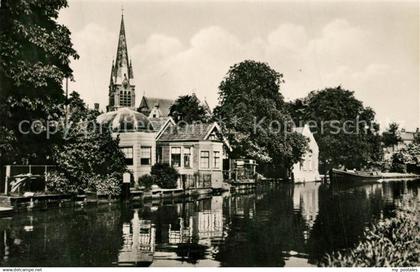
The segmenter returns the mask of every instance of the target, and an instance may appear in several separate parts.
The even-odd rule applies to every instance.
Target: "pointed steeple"
[[[116,56],[115,65],[113,71],[113,75],[114,83],[121,84],[124,79],[125,74],[129,81],[133,78],[133,74],[131,70],[132,70],[128,56],[127,42],[126,38],[124,20],[124,14],[121,15],[121,20],[119,36],[117,51]]]
[[[132,64],[128,56],[127,42],[126,37],[124,21],[124,16],[122,13],[121,20],[120,29],[116,57],[115,62],[113,61],[111,69],[111,75],[109,87],[109,103],[107,109],[108,111],[113,110],[120,107],[126,107],[135,108],[135,86],[133,73]]]

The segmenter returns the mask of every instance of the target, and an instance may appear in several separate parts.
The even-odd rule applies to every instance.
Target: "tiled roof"
[[[156,98],[150,97],[144,97],[146,96],[142,97],[145,99],[149,111],[153,109],[156,106],[154,105],[158,105],[161,112],[162,116],[169,116],[170,110],[171,105],[175,102],[175,100],[169,99]]]
[[[173,125],[168,127],[163,133],[159,140],[160,141],[194,141],[205,140],[206,135],[208,134],[210,129],[214,126],[214,123],[210,123],[206,124],[194,124],[183,126],[177,126]]]
[[[158,131],[164,126],[170,117],[161,117],[159,118],[149,118],[149,120],[155,130]]]
[[[400,136],[403,141],[414,141],[415,132],[401,132]]]

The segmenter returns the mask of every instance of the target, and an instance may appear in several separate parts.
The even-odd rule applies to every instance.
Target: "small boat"
[[[352,182],[373,183],[377,183],[382,182],[383,178],[382,174],[381,172],[371,171],[366,171],[346,170],[332,169],[330,173],[330,178],[332,182]]]

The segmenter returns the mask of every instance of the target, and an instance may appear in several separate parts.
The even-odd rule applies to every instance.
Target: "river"
[[[364,229],[377,219],[392,216],[395,207],[402,198],[413,197],[420,201],[420,181],[391,182],[346,188],[333,188],[326,184],[315,183],[299,184],[281,184],[271,188],[259,188],[254,192],[239,194],[226,194],[188,201],[158,201],[151,203],[112,204],[56,209],[19,213],[10,218],[0,218],[0,254],[1,266],[106,266],[129,265],[174,266],[316,266],[324,254],[334,250],[352,247],[359,241]]]

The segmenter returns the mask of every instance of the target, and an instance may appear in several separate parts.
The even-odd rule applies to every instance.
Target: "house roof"
[[[176,125],[168,127],[163,133],[159,139],[159,141],[196,141],[205,140],[208,133],[209,133],[210,129],[215,124],[207,124],[202,123],[200,124],[190,124],[183,126]]]
[[[401,131],[400,136],[403,142],[404,141],[414,141],[415,135],[417,133],[413,132],[402,132]]]
[[[166,99],[150,97],[143,96],[142,101],[140,105],[140,107],[147,107],[149,111],[153,109],[157,105],[162,114],[162,116],[169,116],[170,110],[171,105],[176,101],[171,99]]]
[[[229,143],[226,138],[222,134],[222,130],[216,122],[212,123],[207,123],[189,124],[185,126],[174,125],[172,118],[172,125],[166,126],[166,127],[162,134],[157,137],[157,140],[163,142],[191,141],[196,141],[207,140],[213,131],[216,130],[220,133],[221,136],[220,141],[223,142],[226,147],[231,151],[232,149]]]
[[[149,119],[143,114],[126,107],[123,107],[113,111],[107,112],[102,114],[97,117],[97,122],[101,125],[105,125],[111,127],[113,131],[123,132],[140,131],[146,131],[155,130],[155,129]]]

